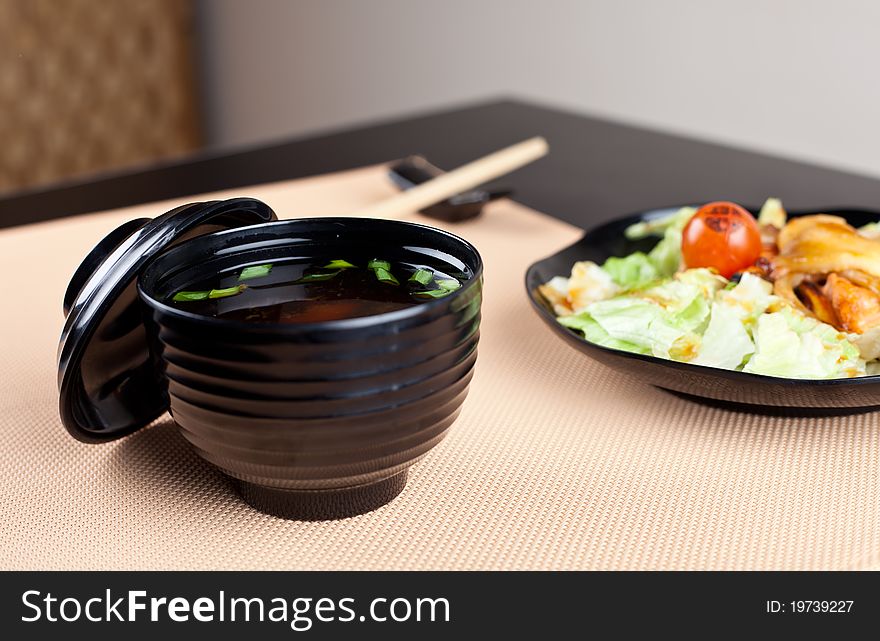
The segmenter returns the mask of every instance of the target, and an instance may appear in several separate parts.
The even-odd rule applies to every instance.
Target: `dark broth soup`
[[[212,277],[193,282],[170,296],[170,304],[198,314],[239,321],[275,323],[309,323],[360,317],[392,312],[451,294],[462,285],[469,275],[456,272],[451,266],[440,263],[429,265],[382,258],[329,257],[320,259],[291,259],[244,265],[222,271]]]

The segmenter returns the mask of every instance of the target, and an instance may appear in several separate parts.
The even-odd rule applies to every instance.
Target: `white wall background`
[[[880,176],[880,1],[870,0],[351,0],[201,0],[201,14],[210,143],[223,146],[243,145],[502,95],[514,95],[583,112]]]

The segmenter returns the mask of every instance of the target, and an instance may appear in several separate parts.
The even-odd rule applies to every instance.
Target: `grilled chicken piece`
[[[796,290],[798,297],[803,303],[806,308],[820,321],[838,328],[840,327],[840,322],[833,306],[829,299],[823,292],[821,287],[816,283],[810,280],[806,280],[798,286]]]
[[[850,226],[843,217],[822,214],[791,218],[780,231],[777,240],[780,250],[784,251],[801,235],[816,228],[846,233],[855,233],[855,229]]]
[[[825,274],[850,270],[857,270],[880,278],[880,241],[864,238],[841,217],[822,215],[812,215],[791,219],[779,233],[777,241],[779,253],[773,260],[773,278],[780,278],[789,274]]]
[[[833,309],[839,321],[839,327],[846,331],[862,334],[873,327],[880,324],[880,296],[868,289],[854,284],[849,280],[832,272],[827,278],[823,292],[830,301]]]
[[[838,274],[856,285],[869,289],[875,293],[880,294],[880,278],[857,270],[844,270]]]

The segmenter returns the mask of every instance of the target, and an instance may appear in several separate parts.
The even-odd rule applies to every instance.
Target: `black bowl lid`
[[[190,238],[217,231],[277,220],[273,210],[260,201],[248,198],[236,198],[231,200],[194,203],[176,208],[154,219],[138,219],[127,222],[110,233],[88,254],[72,277],[64,298],[65,323],[58,350],[58,381],[60,392],[60,415],[65,428],[78,440],[94,443],[116,439],[143,427],[168,409],[168,399],[161,368],[149,349],[143,309],[139,300],[136,285],[138,276],[149,262],[172,246]]]

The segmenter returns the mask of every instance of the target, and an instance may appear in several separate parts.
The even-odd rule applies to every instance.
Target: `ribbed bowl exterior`
[[[374,483],[399,475],[437,444],[457,417],[467,393],[477,355],[482,291],[481,265],[478,254],[463,241],[438,230],[405,223],[336,218],[347,222],[344,232],[386,238],[393,229],[398,242],[442,243],[444,251],[458,256],[476,275],[451,296],[393,314],[303,326],[242,324],[185,314],[160,302],[162,298],[152,290],[176,261],[161,257],[140,284],[157,363],[164,370],[172,415],[185,437],[202,457],[243,482],[282,490],[339,490]],[[207,237],[191,240],[175,250],[177,262],[243,243],[254,249],[248,231],[236,230],[221,241]],[[270,236],[303,235],[313,225],[328,225],[325,219],[255,226],[271,230]]]

